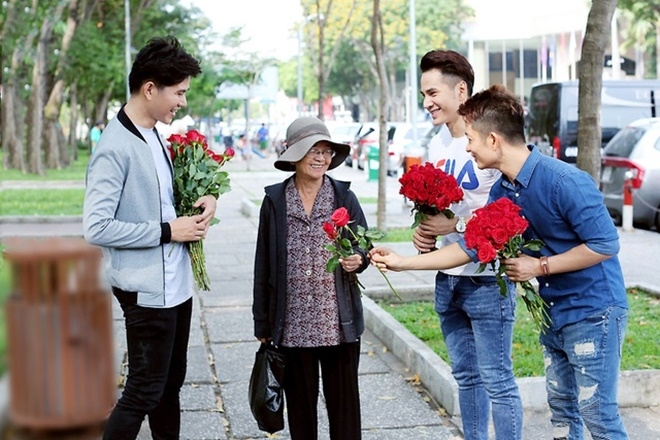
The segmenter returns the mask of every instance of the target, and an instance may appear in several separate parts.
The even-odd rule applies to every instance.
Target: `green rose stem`
[[[370,239],[368,239],[365,237],[361,240],[350,227],[344,225],[344,228],[348,230],[355,240],[356,242],[360,243],[366,240],[367,242],[367,247],[372,247],[373,245]],[[403,302],[402,298],[394,288],[390,281],[384,272],[378,267],[376,268],[380,273],[386,281],[389,287],[398,299],[399,301]],[[367,249],[362,248],[366,251]]]
[[[203,240],[198,240],[200,241],[188,242],[187,244],[191,262],[194,279],[199,289],[205,291],[210,291],[210,281],[206,269],[205,260],[205,256],[203,248]]]

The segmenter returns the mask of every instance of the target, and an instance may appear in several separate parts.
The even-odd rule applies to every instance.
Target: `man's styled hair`
[[[190,76],[195,77],[201,73],[200,62],[184,50],[179,41],[172,36],[152,38],[138,53],[133,63],[129,78],[129,89],[131,94],[136,93],[145,82],[152,81],[159,88],[171,86],[178,84]]]
[[[492,132],[498,133],[511,143],[525,143],[524,124],[524,110],[518,97],[509,92],[504,85],[494,85],[477,93],[458,107],[458,114],[464,117],[466,123],[471,124],[473,129],[484,136]]]
[[[433,69],[439,70],[442,74],[456,80],[452,85],[455,86],[461,80],[467,84],[468,97],[472,95],[474,83],[474,71],[468,60],[464,56],[457,52],[450,50],[433,50],[426,53],[422,58],[420,62],[420,68],[423,73]]]

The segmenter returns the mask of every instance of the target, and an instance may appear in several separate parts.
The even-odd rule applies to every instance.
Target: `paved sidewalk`
[[[288,174],[272,169],[272,159],[253,159],[248,172],[243,161],[238,159],[227,164],[233,191],[220,197],[217,215],[221,222],[210,229],[205,245],[212,290],[196,295],[189,353],[189,370],[182,394],[182,439],[248,439],[267,438],[266,434],[259,431],[250,413],[247,401],[247,385],[251,367],[258,344],[252,335],[251,299],[252,289],[252,269],[258,219],[257,206],[263,197],[263,186],[283,180]],[[364,299],[369,329],[363,337],[360,365],[360,382],[363,422],[363,439],[368,440],[389,440],[460,439],[460,420],[446,415],[457,412],[455,386],[451,384],[449,368],[427,352],[421,343],[379,314],[383,312],[368,298]],[[660,275],[655,263],[660,260],[660,234],[646,231],[621,232],[622,247],[621,258],[628,283],[638,284],[659,292]],[[660,406],[648,407],[633,406],[622,411],[632,439],[660,439]],[[376,226],[377,182],[367,182],[365,173],[342,166],[330,173],[338,178],[353,181],[352,188],[361,199],[375,202],[362,204],[370,225]],[[58,223],[26,224],[0,223],[0,236],[47,234],[79,235],[81,228],[76,219],[63,219]],[[406,296],[427,296],[432,292],[434,275],[431,270],[388,274],[393,284]],[[398,180],[387,178],[387,227],[408,226],[412,223],[411,211],[398,194]],[[546,411],[529,411],[525,413],[524,439],[550,438],[549,416]],[[125,341],[120,308],[113,302],[117,372],[125,372]],[[376,297],[387,295],[387,284],[373,267],[359,277],[368,290],[367,296]],[[327,439],[327,424],[321,403],[321,439]],[[413,253],[412,244],[396,244],[401,253]],[[433,378],[430,383],[418,384],[414,375]],[[139,439],[150,439],[146,423]],[[650,386],[659,385],[657,374],[650,379]],[[286,429],[275,438],[289,439]],[[436,399],[447,403],[440,409],[435,403]],[[433,370],[425,376],[424,369]],[[450,385],[441,385],[445,379]]]

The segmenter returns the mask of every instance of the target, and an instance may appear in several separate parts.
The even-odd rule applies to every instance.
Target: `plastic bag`
[[[260,429],[271,434],[284,429],[284,420],[283,413],[284,407],[283,386],[285,362],[285,356],[276,350],[273,345],[262,343],[255,355],[255,361],[249,383],[248,397],[251,411]]]

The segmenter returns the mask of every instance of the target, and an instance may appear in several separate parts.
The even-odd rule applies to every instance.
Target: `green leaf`
[[[500,289],[500,293],[501,295],[506,297],[508,292],[506,281],[501,277],[496,277],[496,280],[498,285]]]
[[[454,212],[449,209],[445,209],[441,212],[449,219],[455,218],[453,217],[455,216]]]
[[[426,219],[426,215],[420,211],[416,211],[414,217],[414,221],[412,225],[411,224],[411,229],[413,229],[417,228],[422,221]]]
[[[350,240],[346,238],[341,238],[339,241],[339,243],[340,247],[344,250],[348,250],[350,249],[352,254],[352,245]]]
[[[335,271],[339,265],[339,259],[337,256],[333,256],[333,257],[329,259],[326,265],[326,272],[331,273]]]
[[[334,254],[338,251],[337,250],[334,244],[327,244],[323,246],[324,249]]]
[[[534,251],[539,251],[545,245],[543,241],[538,239],[529,240],[529,241],[523,245],[523,248],[528,249]]]
[[[370,228],[372,229],[367,230],[365,234],[365,237],[372,241],[377,241],[382,240],[385,236],[385,234],[381,231],[375,228]]]

